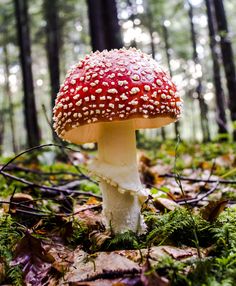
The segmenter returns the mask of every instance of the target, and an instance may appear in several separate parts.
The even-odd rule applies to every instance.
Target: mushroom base
[[[117,233],[121,233],[127,230],[131,230],[136,233],[143,233],[146,227],[140,212],[141,210],[141,205],[140,201],[138,197],[129,193],[130,192],[120,193],[117,189],[117,187],[112,186],[103,180],[100,181],[100,186],[102,190],[103,200],[103,208],[104,220],[106,227],[111,229],[112,232]]]
[[[98,157],[90,167],[91,172],[98,177],[100,181],[100,185],[103,196],[103,210],[106,226],[116,233],[120,233],[129,230],[137,233],[141,233],[146,229],[141,214],[141,203],[147,198],[147,192],[143,187],[140,180],[137,163],[135,129],[132,121],[122,121],[124,122],[103,123],[99,131],[98,148]]]

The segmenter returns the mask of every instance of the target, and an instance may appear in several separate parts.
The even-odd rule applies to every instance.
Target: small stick
[[[101,199],[101,196],[95,194],[90,192],[74,191],[75,190],[66,189],[58,187],[47,186],[45,185],[41,185],[37,183],[31,182],[22,178],[20,178],[0,170],[0,174],[1,174],[5,177],[7,177],[13,180],[20,182],[24,184],[32,187],[36,187],[47,191],[51,190],[54,193],[60,192],[68,194],[69,192],[69,194],[73,193],[74,194],[88,196],[92,196],[96,198]]]
[[[162,175],[159,175],[159,177],[164,177],[177,178],[177,177],[183,181],[198,182],[214,183],[219,182],[221,184],[236,184],[236,180],[226,180],[218,179],[220,180],[216,179],[205,179],[191,178],[184,176],[177,176],[176,174],[172,174],[169,173]]]
[[[177,201],[177,203],[181,205],[188,204],[197,203],[201,201],[205,198],[207,197],[214,192],[217,188],[219,184],[219,182],[216,182],[214,186],[202,196],[199,199],[198,195],[196,198],[187,200],[188,199],[180,200],[182,201]]]

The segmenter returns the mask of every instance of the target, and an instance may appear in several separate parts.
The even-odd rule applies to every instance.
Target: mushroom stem
[[[100,185],[103,196],[103,211],[107,227],[112,229],[114,233],[123,232],[129,230],[140,233],[145,229],[141,214],[141,199],[144,197],[143,190],[138,171],[136,151],[136,146],[135,131],[132,120],[109,123],[103,123],[101,127],[98,142],[98,158],[92,169],[100,178]]]

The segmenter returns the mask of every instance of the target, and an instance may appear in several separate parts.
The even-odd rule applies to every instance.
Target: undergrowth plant
[[[23,281],[22,272],[19,266],[11,266],[10,264],[13,258],[13,254],[14,248],[17,242],[22,236],[22,227],[15,222],[10,215],[4,215],[0,217],[0,261],[2,261],[4,266],[6,275],[5,275],[8,282],[10,282],[14,285],[19,286],[23,285]],[[0,283],[2,282],[4,281],[0,281]]]

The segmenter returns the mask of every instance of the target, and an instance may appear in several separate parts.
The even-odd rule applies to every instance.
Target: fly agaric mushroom
[[[98,158],[91,164],[90,169],[99,179],[103,197],[103,211],[106,225],[116,233],[128,230],[141,233],[145,228],[140,210],[143,199],[148,196],[140,181],[137,164],[136,151],[135,130],[147,128],[157,128],[168,124],[177,120],[181,114],[182,102],[171,79],[153,59],[139,50],[133,48],[127,49],[123,48],[109,51],[96,52],[88,55],[72,68],[67,75],[64,83],[61,87],[56,100],[54,110],[54,127],[59,137],[75,144],[82,144],[92,142],[98,142]]]

